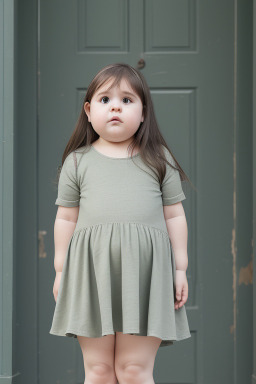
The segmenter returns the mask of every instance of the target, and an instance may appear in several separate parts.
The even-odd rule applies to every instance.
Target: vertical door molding
[[[12,356],[13,334],[12,330],[13,316],[13,213],[13,177],[14,171],[13,167],[14,127],[14,0],[0,0],[0,88],[1,92],[0,101],[0,133],[1,137],[0,148],[0,181],[1,185],[0,192],[0,215],[1,219],[0,242],[1,246],[0,259],[0,278],[1,279],[0,290],[0,383],[12,383]]]

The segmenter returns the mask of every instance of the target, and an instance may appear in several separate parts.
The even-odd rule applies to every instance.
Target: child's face
[[[116,87],[112,88],[107,92],[105,92],[110,83],[105,84],[100,88],[96,92],[91,100],[91,103],[86,102],[84,105],[84,109],[93,128],[99,136],[106,140],[117,142],[124,141],[130,138],[135,134],[144,118],[143,113],[143,107],[139,97],[125,80],[121,79],[120,88]],[[110,121],[114,116],[118,116],[121,121]]]

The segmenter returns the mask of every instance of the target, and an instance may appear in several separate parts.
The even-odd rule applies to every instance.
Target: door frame
[[[0,150],[0,183],[1,187],[0,212],[1,221],[0,222],[0,242],[1,246],[0,259],[0,344],[0,383],[12,383],[13,361],[12,357],[13,351],[13,331],[12,327],[14,302],[13,285],[14,240],[13,218],[14,208],[13,200],[14,198],[14,127],[15,123],[14,118],[14,51],[15,40],[14,31],[15,27],[14,12],[14,0],[0,0],[0,89],[2,89],[0,99],[0,135],[1,139]]]
[[[253,83],[253,106],[252,110],[253,118],[253,149],[252,164],[253,174],[252,176],[253,180],[253,363],[252,384],[256,384],[256,0],[253,0]]]

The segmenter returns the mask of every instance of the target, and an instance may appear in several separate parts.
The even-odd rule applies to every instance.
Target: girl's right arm
[[[57,298],[61,274],[68,246],[71,238],[75,229],[78,217],[79,211],[79,206],[73,207],[69,207],[59,206],[58,209],[54,226],[54,242],[55,248],[54,267],[56,272],[56,276],[53,289],[53,293],[56,302]]]

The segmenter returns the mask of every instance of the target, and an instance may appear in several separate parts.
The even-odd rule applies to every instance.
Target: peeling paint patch
[[[246,285],[254,283],[253,282],[253,262],[252,259],[246,267],[242,267],[239,272],[239,285],[244,284]]]

